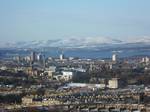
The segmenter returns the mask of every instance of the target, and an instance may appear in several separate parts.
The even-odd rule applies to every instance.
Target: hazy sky
[[[6,41],[43,40],[61,38],[67,38],[76,36],[77,37],[93,37],[93,38],[98,36],[102,37],[108,36],[114,38],[118,38],[123,39],[131,37],[148,36],[150,35],[150,0],[0,0],[0,37],[1,41]]]

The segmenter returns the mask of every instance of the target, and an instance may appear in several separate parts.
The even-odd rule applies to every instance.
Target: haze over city
[[[93,0],[43,0],[45,1],[37,0],[26,0],[22,1],[18,0],[0,0],[0,34],[1,42],[11,42],[22,41],[43,40],[64,39],[73,38],[71,37],[80,38],[84,38],[88,37],[95,38],[100,37],[98,38],[105,37],[103,38],[111,37],[111,38],[124,40],[138,38],[143,38],[145,35],[148,39],[150,35],[149,28],[150,30],[150,12],[149,14],[150,8],[149,6],[150,2],[149,0]]]

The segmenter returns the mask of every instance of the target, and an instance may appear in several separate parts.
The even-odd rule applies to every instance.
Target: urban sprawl
[[[10,59],[6,59],[4,58],[0,60],[0,112],[150,112],[150,57],[146,56],[139,56],[124,58],[119,58],[119,55],[115,54],[112,54],[109,59],[83,59],[76,57],[65,57],[63,53],[59,57],[45,57],[42,53],[31,51],[31,55],[23,56],[18,55]]]

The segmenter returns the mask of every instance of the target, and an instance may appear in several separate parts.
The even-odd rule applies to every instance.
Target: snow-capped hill
[[[68,47],[66,48],[70,47],[77,48],[90,47],[103,45],[110,44],[118,44],[123,42],[120,40],[110,38],[106,37],[94,37],[78,38],[79,37],[75,38],[62,39],[52,40],[42,40],[38,41],[40,40],[31,41],[23,42],[25,41],[21,42],[11,43],[12,42],[6,44],[10,46],[7,47],[27,48],[25,47],[30,48],[46,47]]]
[[[63,39],[56,41],[50,44],[53,46],[64,47],[84,47],[82,46],[87,47],[100,45],[107,44],[118,44],[123,42],[120,40],[110,38],[98,37],[92,37],[94,38],[90,37],[85,37],[87,38],[75,38]]]
[[[142,36],[144,37],[137,37],[139,38],[135,37],[137,38],[132,38],[128,40],[126,40],[126,43],[132,43],[136,44],[137,43],[150,44],[150,37],[146,36]]]
[[[50,47],[56,47],[73,48],[96,48],[112,46],[125,45],[123,46],[128,45],[129,45],[133,46],[132,45],[136,46],[136,45],[138,46],[140,42],[140,45],[150,45],[150,37],[133,38],[124,40],[121,40],[108,37],[89,37],[83,38],[75,37],[73,38],[58,39],[52,40],[40,40],[30,41],[14,42],[10,42],[5,44],[1,44],[0,48],[1,47],[6,48],[33,48]]]

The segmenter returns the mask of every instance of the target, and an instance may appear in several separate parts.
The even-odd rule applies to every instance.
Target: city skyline
[[[42,40],[50,40],[62,38],[65,39],[74,37],[79,38],[94,37],[92,38],[101,37],[109,37],[123,40],[137,38],[141,38],[145,36],[149,39],[150,33],[149,31],[150,25],[149,21],[150,17],[149,11],[150,11],[149,5],[150,1],[146,0],[142,1],[143,0],[126,0],[122,1],[118,0],[113,1],[109,0],[103,1],[96,0],[92,1],[88,0],[78,0],[72,1],[66,0],[60,1],[62,0],[44,0],[46,1],[34,0],[30,1],[30,0],[23,1],[15,0],[11,1],[5,0],[0,0],[0,16],[1,14],[0,23],[0,36],[2,42],[23,41]]]

